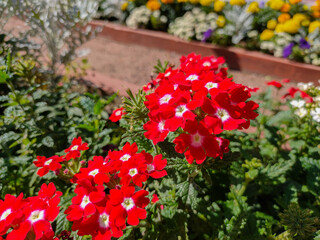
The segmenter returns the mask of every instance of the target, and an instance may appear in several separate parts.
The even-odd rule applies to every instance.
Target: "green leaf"
[[[44,137],[46,138],[43,138],[41,142],[42,142],[42,144],[50,148],[54,146],[54,141],[52,137],[48,136]]]
[[[197,204],[199,201],[199,199],[197,199],[197,195],[198,193],[194,186],[193,181],[194,180],[190,180],[181,183],[176,186],[178,190],[176,194],[177,196],[181,198],[183,202],[187,205],[189,205],[194,209],[196,208]]]
[[[0,74],[0,83],[6,83],[8,78],[9,78],[9,75],[3,71],[1,71]]]
[[[96,115],[100,115],[103,108],[103,106],[101,100],[99,100],[95,103],[94,108],[94,114]]]

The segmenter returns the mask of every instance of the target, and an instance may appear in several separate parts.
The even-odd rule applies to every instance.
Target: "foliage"
[[[0,154],[1,176],[0,186],[2,198],[7,193],[17,193],[23,191],[27,196],[34,194],[42,179],[36,178],[35,167],[30,164],[39,155],[48,157],[64,149],[73,138],[80,135],[92,146],[86,154],[87,159],[104,151],[109,144],[118,144],[114,134],[115,125],[107,124],[108,114],[105,107],[111,103],[116,95],[110,97],[106,99],[101,97],[97,94],[88,92],[82,93],[74,91],[78,84],[73,80],[68,83],[62,83],[54,88],[49,88],[50,84],[46,78],[35,66],[33,61],[20,58],[11,59],[9,54],[6,68],[2,68],[0,76],[1,89],[8,89],[0,97],[1,104],[0,129]],[[60,182],[62,190],[67,187],[64,183]],[[52,179],[53,175],[49,175],[45,180]]]
[[[61,66],[66,66],[71,63],[79,53],[78,48],[86,41],[92,37],[95,33],[88,24],[96,14],[98,7],[98,2],[93,0],[78,1],[58,0],[60,1],[34,0],[28,1],[8,1],[8,9],[13,16],[16,16],[26,23],[28,27],[23,34],[27,40],[36,37],[40,43],[42,52],[47,52],[47,58],[43,59],[39,63],[43,69],[47,69],[55,76],[61,72]]]

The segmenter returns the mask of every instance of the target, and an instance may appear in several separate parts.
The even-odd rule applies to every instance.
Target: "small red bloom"
[[[86,143],[82,143],[82,141],[81,137],[77,137],[79,138],[74,138],[72,141],[72,145],[64,151],[68,154],[65,156],[66,160],[74,159],[80,157],[80,151],[83,151],[89,149],[88,144]]]
[[[119,174],[118,175],[121,179],[120,184],[121,182],[121,185],[127,186],[131,183],[131,179],[136,186],[142,187],[142,183],[146,181],[148,178],[147,173],[146,175],[147,166],[146,162],[141,160],[141,158],[136,155],[132,157],[127,161],[123,163]]]
[[[279,82],[277,81],[270,81],[265,84],[272,86],[273,86],[279,89],[282,88],[283,85]]]
[[[151,154],[147,153],[144,152],[143,154],[145,158],[147,164],[147,168],[146,170],[150,177],[157,179],[163,177],[168,174],[167,173],[166,170],[163,169],[167,166],[167,161],[166,159],[162,159],[162,155],[161,154],[157,155],[153,158]]]
[[[88,166],[87,168],[81,168],[79,173],[74,176],[73,182],[77,182],[77,180],[83,179],[87,179],[94,182],[96,184],[101,185],[105,183],[109,182],[110,178],[109,177],[110,175],[108,174],[109,170],[102,157],[94,156],[92,161],[89,161]]]
[[[6,233],[9,228],[10,228],[14,220],[19,216],[19,212],[21,209],[25,204],[23,200],[23,194],[20,194],[17,198],[14,196],[6,193],[4,201],[0,200],[0,235],[2,235]]]
[[[154,203],[158,202],[159,200],[158,196],[156,195],[158,194],[153,194],[151,202]]]
[[[124,111],[124,108],[119,108],[114,110],[109,118],[112,122],[116,122],[120,120],[122,117],[122,116],[126,114]]]
[[[116,215],[115,224],[120,227],[124,225],[127,217],[127,223],[130,225],[135,225],[135,226],[139,224],[139,219],[146,219],[146,210],[144,209],[148,204],[150,200],[146,196],[149,194],[148,191],[142,190],[135,192],[135,187],[123,187],[119,190],[115,189],[110,190],[110,202],[114,207],[111,213]]]
[[[110,172],[113,173],[119,171],[123,163],[127,161],[133,156],[137,153],[138,149],[136,142],[135,144],[134,142],[131,146],[129,142],[127,142],[120,151],[110,151],[108,155],[109,155],[110,159],[108,165],[110,168]]]
[[[43,156],[37,156],[37,160],[33,162],[36,167],[40,168],[37,173],[40,177],[44,176],[45,175],[50,171],[48,170],[55,171],[61,168],[62,167],[60,163],[61,162],[65,161],[64,160],[63,158],[56,155],[49,158],[47,158]]]
[[[92,185],[90,181],[86,179],[82,179],[77,181],[78,184],[74,192],[78,195],[72,198],[72,204],[64,213],[68,215],[67,218],[69,221],[73,221],[80,220],[95,213],[96,213],[97,209],[96,210],[96,205],[98,205],[103,201],[105,196],[104,187],[103,185],[93,186]]]

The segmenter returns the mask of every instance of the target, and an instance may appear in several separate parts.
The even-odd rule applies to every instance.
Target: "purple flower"
[[[259,8],[264,8],[265,4],[265,2],[264,1],[260,1],[259,4]]]
[[[211,36],[213,31],[212,29],[208,29],[205,33],[204,31],[202,42],[206,42]]]
[[[307,40],[306,40],[303,38],[301,38],[299,42],[299,45],[301,49],[309,49],[311,47]]]
[[[286,46],[283,50],[283,57],[286,58],[287,58],[291,55],[293,47],[294,47],[294,43],[290,43],[290,44]]]

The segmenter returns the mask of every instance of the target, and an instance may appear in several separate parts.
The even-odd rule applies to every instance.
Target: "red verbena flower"
[[[70,147],[65,150],[66,154],[67,153],[65,157],[67,161],[68,160],[73,159],[80,157],[81,153],[79,152],[82,151],[89,149],[88,144],[86,143],[82,143],[82,141],[81,137],[77,137],[79,138],[74,138]]]
[[[119,108],[114,110],[109,118],[112,122],[116,122],[120,120],[122,117],[122,116],[126,114],[124,111],[124,108]]]
[[[279,89],[283,87],[283,86],[280,82],[276,81],[270,81],[265,84],[272,86],[273,86]]]
[[[36,167],[40,168],[37,172],[37,174],[41,177],[45,175],[49,172],[49,170],[53,171],[57,171],[58,170],[62,167],[60,163],[61,162],[65,161],[64,160],[63,158],[56,155],[49,158],[47,158],[43,156],[37,156],[37,160],[36,160],[33,162]]]
[[[148,191],[142,190],[135,192],[135,187],[128,187],[123,187],[120,189],[114,189],[110,190],[110,202],[114,207],[111,213],[116,214],[115,224],[120,227],[124,225],[127,218],[127,223],[130,225],[139,225],[139,219],[146,219],[146,211],[144,208],[148,205],[150,200],[146,196],[149,194]]]

